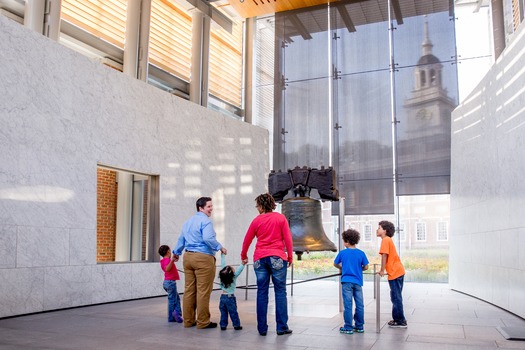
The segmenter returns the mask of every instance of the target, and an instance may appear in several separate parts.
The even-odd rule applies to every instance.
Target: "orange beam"
[[[325,4],[336,1],[337,0],[229,0],[229,3],[239,15],[245,18],[249,18],[278,12],[291,10]]]

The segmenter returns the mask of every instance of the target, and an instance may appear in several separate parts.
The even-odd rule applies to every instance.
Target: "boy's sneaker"
[[[395,322],[394,320],[390,320],[388,323],[389,326],[393,325]]]
[[[358,333],[364,333],[364,329],[353,328],[353,332]]]
[[[236,326],[238,327],[234,327],[234,330],[241,330],[244,328],[241,326]]]
[[[394,321],[391,325],[389,321],[389,326],[392,328],[407,328],[407,324],[406,320],[405,322],[398,322]]]
[[[341,334],[353,334],[353,330],[344,328],[345,327],[341,327],[339,330]]]

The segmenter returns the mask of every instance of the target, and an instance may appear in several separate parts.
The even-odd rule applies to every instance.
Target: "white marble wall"
[[[97,163],[160,176],[160,231],[162,244],[174,245],[183,222],[195,212],[195,200],[203,194],[214,198],[214,221],[219,240],[230,250],[229,263],[238,263],[242,238],[249,223],[256,214],[253,201],[256,195],[266,191],[268,168],[268,131],[221,115],[176,97],[90,60],[0,15],[0,145],[2,152],[0,170],[0,317],[36,312],[61,308],[165,294],[161,287],[162,274],[158,263],[132,263],[96,264],[96,177]]]
[[[452,288],[477,297],[508,310],[525,318],[525,119],[525,30],[523,24],[496,63],[465,102],[453,112],[452,137],[451,227],[450,232],[450,284]]]

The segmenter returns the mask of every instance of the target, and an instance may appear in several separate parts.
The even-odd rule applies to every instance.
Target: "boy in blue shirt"
[[[360,233],[353,229],[348,229],[342,233],[343,242],[346,248],[338,253],[334,261],[334,266],[341,270],[342,274],[341,277],[342,293],[344,308],[344,326],[340,328],[340,333],[347,334],[353,334],[354,331],[358,333],[364,333],[364,308],[362,287],[363,285],[363,271],[367,270],[369,262],[365,253],[356,247],[360,239]],[[352,321],[352,299],[355,300],[355,313]],[[356,322],[352,327],[353,321]]]

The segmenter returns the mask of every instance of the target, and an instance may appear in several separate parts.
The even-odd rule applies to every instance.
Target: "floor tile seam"
[[[442,344],[453,345],[476,346],[485,345],[498,347],[495,340],[472,340],[461,338],[442,337],[436,336],[411,335],[410,335],[408,336],[406,343],[413,343],[436,344],[440,345]],[[432,338],[436,339],[436,342],[429,341],[425,341],[420,338]],[[438,340],[450,340],[450,342],[443,342]],[[416,338],[421,337],[418,339],[411,340],[411,338]],[[459,344],[458,341],[462,341]],[[480,344],[473,344],[478,343]],[[471,344],[468,343],[471,342]]]

